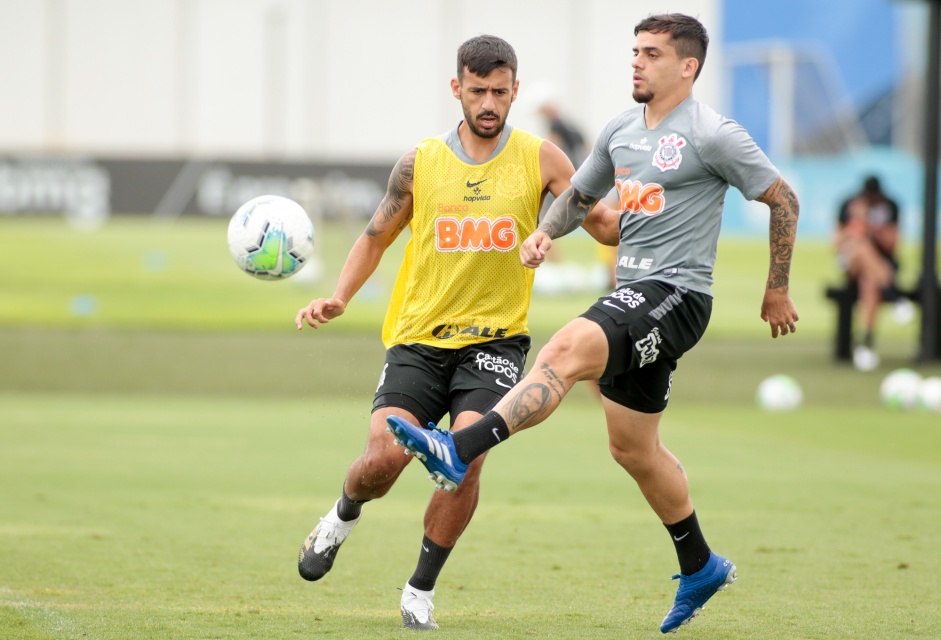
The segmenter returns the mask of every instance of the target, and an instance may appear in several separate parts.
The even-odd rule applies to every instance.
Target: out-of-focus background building
[[[698,16],[713,38],[704,70],[695,95],[746,126],[802,195],[802,234],[829,235],[838,203],[857,188],[863,175],[876,172],[902,207],[903,234],[918,236],[922,195],[921,152],[926,5],[882,0],[759,2],[752,0],[682,0],[629,3],[612,0],[448,0],[381,1],[289,0],[0,0],[0,215],[49,213],[92,225],[113,213],[230,215],[244,200],[265,191],[299,199],[315,216],[367,216],[375,209],[393,161],[423,137],[450,129],[461,116],[447,83],[455,74],[455,49],[467,37],[486,32],[506,37],[519,53],[521,90],[510,119],[518,127],[545,134],[530,87],[548,88],[561,108],[591,139],[609,118],[629,106],[633,26],[648,13],[675,11]],[[726,233],[766,234],[767,210],[750,206],[730,191]]]

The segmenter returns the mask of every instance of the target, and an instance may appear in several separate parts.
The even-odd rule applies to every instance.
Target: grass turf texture
[[[398,589],[411,574],[421,536],[421,512],[432,487],[418,468],[407,471],[388,497],[368,506],[330,576],[314,586],[296,576],[295,559],[301,540],[334,499],[347,464],[363,443],[366,403],[331,399],[216,399],[37,393],[2,397],[0,413],[4,445],[0,454],[0,565],[0,625],[6,638],[116,638],[399,637]],[[941,434],[936,421],[918,413],[887,420],[871,410],[812,408],[795,415],[762,415],[750,407],[674,406],[663,423],[664,440],[681,458],[692,476],[693,494],[712,545],[739,564],[740,581],[715,599],[684,636],[710,638],[937,638],[941,632],[935,587],[941,564],[936,550],[938,515],[941,510]],[[598,405],[578,399],[566,405],[547,424],[496,449],[489,457],[480,509],[439,582],[436,603],[444,637],[653,638],[674,594],[672,545],[631,482],[608,457]]]
[[[299,543],[336,497],[344,471],[363,445],[370,400],[382,359],[377,329],[395,270],[394,255],[343,319],[315,333],[294,331],[293,313],[312,296],[328,292],[353,237],[338,227],[317,229],[327,271],[322,282],[257,283],[234,269],[224,247],[224,222],[184,221],[174,226],[121,219],[96,232],[78,233],[52,221],[2,220],[0,234],[8,243],[8,267],[0,292],[0,563],[0,636],[7,638],[394,638],[414,635],[399,629],[398,592],[417,560],[422,514],[432,486],[417,467],[406,472],[388,497],[369,505],[329,578],[312,586],[297,577],[294,564]],[[681,363],[662,435],[690,472],[693,496],[710,543],[737,563],[742,577],[681,635],[704,638],[936,638],[941,636],[941,609],[935,596],[941,562],[936,551],[941,503],[941,418],[921,413],[893,413],[878,406],[878,384],[886,370],[906,365],[937,376],[941,368],[914,364],[917,325],[895,326],[886,316],[879,337],[884,365],[871,375],[830,363],[831,310],[822,298],[823,283],[837,279],[825,244],[800,243],[791,286],[802,316],[799,334],[772,342],[757,314],[768,254],[763,243],[729,240],[720,247],[716,308],[708,336]],[[479,510],[439,581],[436,602],[441,637],[653,638],[675,591],[673,546],[628,477],[609,459],[600,408],[582,388],[547,423],[491,452]],[[797,413],[765,414],[753,407],[757,381],[772,373],[789,373],[804,386],[806,405]],[[537,344],[594,300],[595,293],[533,299],[532,324]],[[594,248],[576,237],[564,245],[567,257],[588,259]],[[93,296],[98,308],[90,315],[71,313],[78,295]]]

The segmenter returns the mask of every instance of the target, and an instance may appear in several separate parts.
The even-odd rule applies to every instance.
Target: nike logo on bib
[[[472,188],[477,186],[488,180],[489,179],[484,179],[477,182],[470,182],[470,180],[467,180],[466,184],[467,188]]]

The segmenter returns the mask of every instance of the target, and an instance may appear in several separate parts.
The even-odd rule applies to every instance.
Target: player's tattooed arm
[[[388,182],[387,191],[365,232],[368,236],[377,236],[391,233],[393,239],[407,226],[412,216],[414,168],[416,153],[414,149],[401,157],[393,169]]]
[[[537,229],[544,232],[554,239],[565,235],[580,227],[588,214],[599,200],[582,193],[570,186],[567,190],[562,193],[552,204]]]
[[[394,167],[389,179],[387,191],[363,234],[358,237],[353,246],[341,271],[334,294],[330,301],[334,305],[343,308],[361,288],[377,267],[384,253],[410,221],[413,213],[413,177],[416,152],[412,150],[401,157]]]
[[[799,203],[795,191],[780,177],[758,200],[769,206],[770,210],[769,238],[770,244],[770,264],[767,288],[772,289],[788,286],[799,213]]]
[[[545,419],[562,399],[566,392],[564,383],[548,364],[543,363],[539,369],[543,379],[519,386],[511,392],[507,409],[507,424],[511,434],[527,427],[532,426]]]

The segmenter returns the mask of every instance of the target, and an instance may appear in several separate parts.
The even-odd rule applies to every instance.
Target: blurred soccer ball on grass
[[[888,408],[894,410],[909,410],[915,407],[918,401],[919,391],[923,378],[916,371],[906,368],[891,371],[883,380],[880,387],[880,396],[883,404]]]
[[[923,410],[930,412],[941,413],[941,377],[926,377],[920,383],[918,389],[918,396],[917,405]]]
[[[790,376],[782,374],[776,374],[765,379],[759,384],[756,394],[756,401],[759,406],[766,411],[789,411],[797,409],[802,405],[803,399],[802,389],[795,379]]]
[[[313,257],[314,234],[313,225],[305,210],[296,202],[288,198],[274,195],[264,195],[249,200],[240,207],[231,218],[227,235],[229,250],[237,266],[246,273],[262,280],[276,280],[285,279],[299,272]]]

